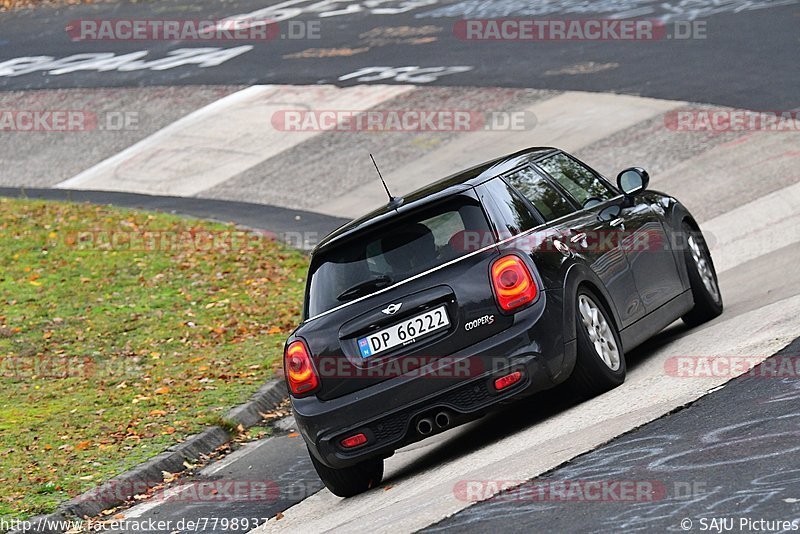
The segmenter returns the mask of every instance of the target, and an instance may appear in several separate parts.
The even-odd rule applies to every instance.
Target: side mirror
[[[649,183],[649,174],[644,169],[637,167],[632,167],[621,171],[617,177],[617,184],[619,189],[628,197],[633,197],[645,190]]]

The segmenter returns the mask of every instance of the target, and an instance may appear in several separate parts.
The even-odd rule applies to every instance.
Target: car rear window
[[[307,297],[306,317],[317,315],[344,303],[374,292],[443,264],[489,244],[493,241],[487,220],[478,200],[466,195],[459,195],[453,199],[414,211],[379,227],[348,239],[343,243],[315,254],[311,264]]]

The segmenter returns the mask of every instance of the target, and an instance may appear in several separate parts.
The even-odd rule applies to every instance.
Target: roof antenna
[[[371,152],[369,155],[377,172],[389,199],[389,205],[392,207],[396,207],[403,203],[403,198],[392,196],[384,179],[374,158]]]

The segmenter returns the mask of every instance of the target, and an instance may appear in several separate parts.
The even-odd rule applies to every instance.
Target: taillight
[[[316,389],[319,385],[319,379],[314,368],[309,352],[304,342],[300,340],[296,340],[289,345],[286,349],[284,362],[287,379],[291,392],[296,395],[308,393]]]
[[[537,289],[536,284],[526,265],[520,257],[512,254],[500,258],[493,263],[491,269],[491,277],[498,305],[505,311],[511,311],[535,300],[537,296]]]

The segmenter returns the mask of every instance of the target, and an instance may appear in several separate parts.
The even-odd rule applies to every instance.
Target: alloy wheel
[[[620,367],[620,354],[617,345],[616,339],[601,308],[588,296],[584,294],[579,296],[578,305],[582,323],[595,350],[605,364],[613,371],[617,371]]]
[[[688,241],[690,252],[704,286],[716,303],[720,301],[719,291],[715,277],[705,251],[700,245],[694,235],[689,235]]]

